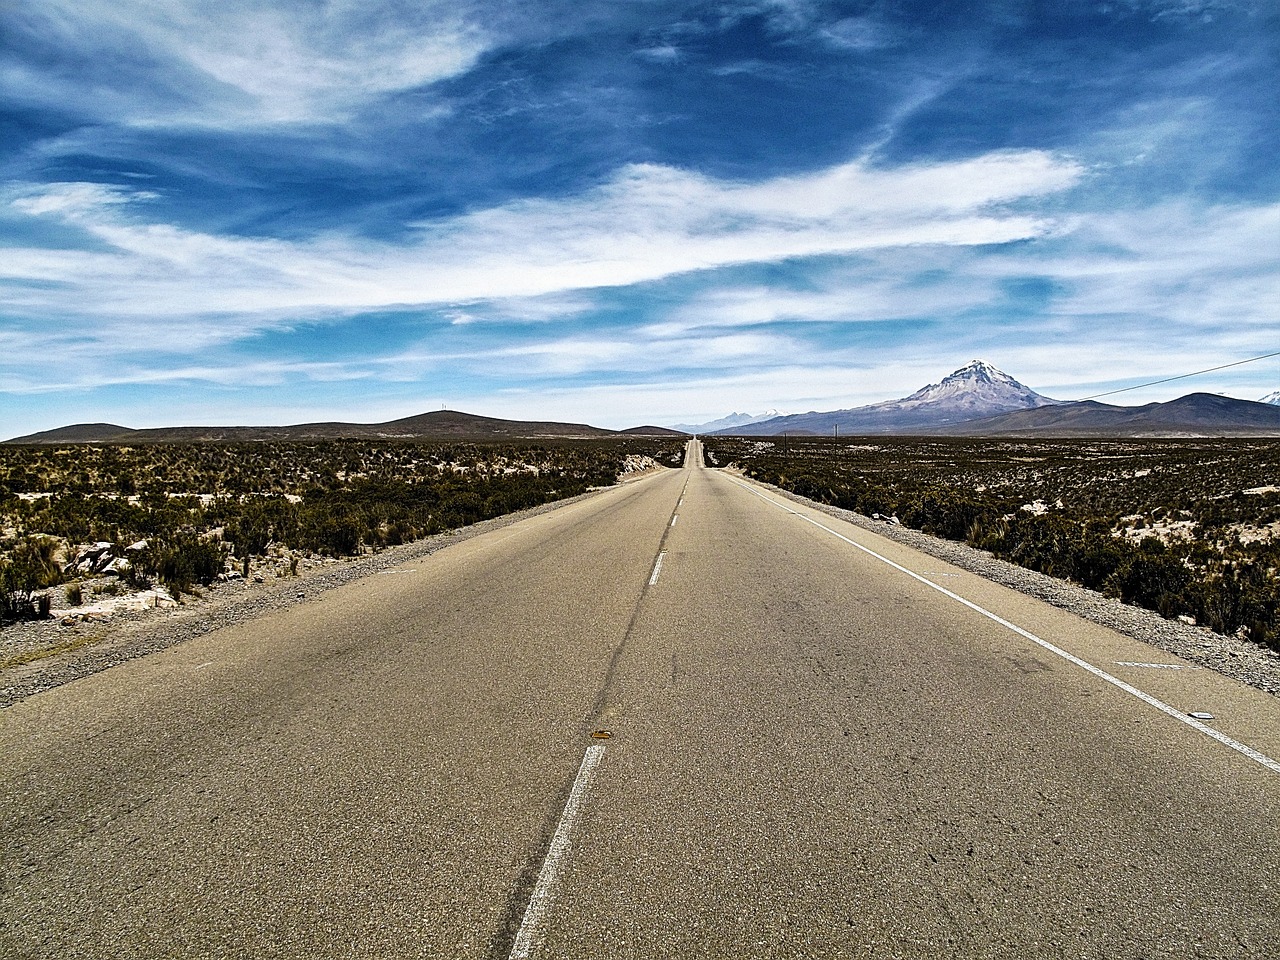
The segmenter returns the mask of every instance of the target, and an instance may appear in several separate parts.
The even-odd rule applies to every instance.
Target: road
[[[271,616],[217,632],[33,697],[0,713],[0,957],[1280,957],[1280,767],[1280,701],[790,501],[727,472],[702,468],[695,440],[688,463],[486,534]],[[1215,716],[1197,727],[1184,721],[1192,710]]]

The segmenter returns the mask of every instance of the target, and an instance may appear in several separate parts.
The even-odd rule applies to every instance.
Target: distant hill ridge
[[[644,435],[673,437],[691,433],[749,436],[804,435],[905,435],[1070,437],[1280,437],[1280,390],[1256,402],[1197,392],[1168,402],[1129,407],[1086,401],[1062,401],[1043,396],[987,362],[978,359],[901,399],[835,411],[758,417],[738,413],[707,424],[683,425],[685,429],[647,425],[616,431],[578,423],[506,420],[445,409],[376,424],[328,422],[278,426],[189,426],[138,430],[108,423],[75,424],[4,441],[13,444],[181,442],[328,439],[484,439],[597,438]]]
[[[617,431],[582,424],[547,421],[519,421],[480,416],[459,411],[440,410],[376,424],[326,422],[279,426],[198,426],[134,429],[106,423],[76,424],[11,439],[4,442],[13,444],[175,442],[344,439],[449,439],[472,440],[489,439],[600,438],[643,435],[654,436],[680,436],[679,432],[656,426],[643,426]]]
[[[1168,402],[1129,407],[1104,404],[1093,401],[1075,402],[1049,408],[1020,411],[940,429],[933,432],[953,435],[1072,438],[1120,437],[1129,438],[1226,437],[1280,437],[1280,406],[1204,393],[1193,393]]]

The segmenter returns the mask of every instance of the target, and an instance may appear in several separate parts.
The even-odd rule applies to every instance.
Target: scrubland
[[[314,559],[356,556],[612,484],[627,474],[650,467],[682,464],[684,444],[680,439],[633,437],[624,439],[494,443],[379,441],[313,441],[121,445],[0,446],[0,621],[48,616],[57,590],[59,607],[76,607],[96,597],[159,587],[170,596],[191,595],[219,578],[289,576]]]

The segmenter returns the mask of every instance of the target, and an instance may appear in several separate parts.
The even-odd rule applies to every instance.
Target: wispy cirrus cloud
[[[246,126],[337,123],[378,96],[424,86],[466,71],[495,41],[463,3],[431,1],[373,5],[346,0],[318,5],[296,3],[286,9],[264,0],[229,0],[219,3],[193,4],[177,0],[40,0],[6,12],[6,28],[15,44],[30,50],[57,49],[62,57],[81,60],[77,69],[52,74],[41,64],[10,54],[0,58],[0,74],[10,97],[31,103],[102,114],[116,121],[138,125]],[[117,83],[120,73],[135,79],[130,85]]]
[[[1122,376],[1138,350],[1158,368],[1176,367],[1193,342],[1229,354],[1267,347],[1275,326],[1267,305],[1280,301],[1280,266],[1269,239],[1280,232],[1280,205],[1205,208],[1183,202],[1053,219],[1028,216],[1018,207],[1080,182],[1080,166],[1048,156],[1001,155],[973,162],[874,172],[854,163],[807,176],[740,185],[669,169],[632,168],[588,194],[556,201],[529,201],[425,226],[413,242],[395,248],[328,236],[303,244],[187,234],[134,217],[148,202],[118,189],[73,185],[16,196],[10,202],[30,216],[55,218],[84,230],[105,248],[97,251],[31,251],[4,260],[4,299],[26,310],[55,308],[94,321],[63,326],[68,373],[80,383],[145,376],[118,362],[144,340],[147,350],[193,353],[294,325],[301,316],[323,323],[351,323],[369,308],[423,308],[422,333],[432,345],[331,362],[262,367],[288,377],[346,379],[426,376],[449,367],[511,378],[624,374],[685,368],[762,371],[805,360],[821,367],[837,357],[855,367],[879,334],[856,335],[853,326],[917,322],[935,331],[937,358],[914,337],[874,347],[880,362],[925,371],[955,352],[997,355],[1043,385],[1102,382]],[[629,317],[627,301],[647,298],[645,285],[693,273],[709,278],[662,309],[652,305],[608,329],[572,332],[576,322],[608,310]],[[818,264],[802,283],[752,280],[751,270],[798,258]],[[194,376],[221,383],[243,364],[230,359],[225,370],[179,363],[154,383]],[[1063,330],[1078,339],[1081,327],[1092,327],[1086,347],[1043,350]],[[31,336],[56,345],[61,334],[32,327]],[[183,337],[157,337],[183,315]],[[508,342],[494,344],[485,328],[501,329]],[[767,403],[795,405],[797,396],[774,396]]]
[[[1099,340],[1121,337],[1152,350],[1162,340],[1183,354],[1218,349],[1228,352],[1273,344],[1276,333],[1275,303],[1280,303],[1280,253],[1274,238],[1280,235],[1280,204],[1206,206],[1181,201],[1157,204],[1144,208],[1077,217],[1069,244],[1053,245],[1019,256],[1003,254],[991,257],[976,269],[992,277],[1040,276],[1052,280],[1061,292],[1045,307],[1047,315],[1095,325]]]
[[[86,183],[34,187],[10,197],[11,208],[33,217],[51,217],[80,229],[99,249],[78,251],[18,248],[0,269],[8,298],[23,299],[23,281],[59,281],[61,289],[41,289],[39,299],[46,310],[165,317],[219,313],[263,317],[293,311],[348,311],[397,304],[437,304],[538,296],[572,290],[629,285],[696,270],[898,246],[999,244],[1041,236],[1053,229],[1053,220],[1019,209],[1020,202],[1069,188],[1083,177],[1082,167],[1070,160],[1037,151],[995,154],[970,160],[881,171],[855,161],[809,175],[738,184],[660,165],[630,165],[600,187],[569,198],[526,200],[419,226],[409,242],[390,246],[330,234],[303,242],[210,235],[146,219],[146,195]]]

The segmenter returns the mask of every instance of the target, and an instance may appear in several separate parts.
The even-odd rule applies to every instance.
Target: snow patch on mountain
[[[1280,405],[1280,390],[1277,390],[1270,393],[1265,396],[1261,397],[1259,402],[1276,405]]]
[[[813,434],[883,434],[928,431],[964,422],[1065,403],[1041,395],[985,361],[975,360],[935,383],[930,384],[903,398],[848,409],[792,415],[719,429],[723,432],[747,435],[775,435],[790,431]]]
[[[1043,396],[992,365],[982,360],[974,360],[944,378],[938,383],[928,385],[904,398],[870,405],[861,409],[865,411],[908,411],[930,408],[949,411],[967,418],[995,415],[1019,409],[1029,409],[1063,402]]]
[[[700,424],[674,424],[669,426],[673,429],[692,434],[703,434],[711,432],[765,421],[786,415],[782,412],[772,409],[758,415],[753,415],[745,413],[732,413],[726,417]]]

